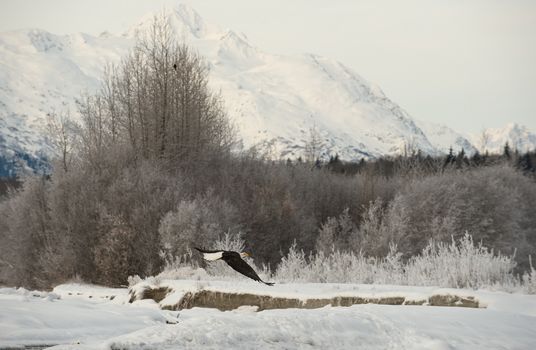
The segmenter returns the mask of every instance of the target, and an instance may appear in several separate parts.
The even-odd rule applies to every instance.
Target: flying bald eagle
[[[195,249],[202,253],[205,260],[209,261],[213,261],[221,259],[224,261],[232,268],[236,271],[258,282],[264,283],[269,286],[273,286],[275,284],[271,282],[265,282],[261,280],[261,279],[254,270],[247,262],[242,259],[242,257],[246,257],[250,255],[244,252],[240,253],[234,251],[214,250],[205,250],[195,247]]]

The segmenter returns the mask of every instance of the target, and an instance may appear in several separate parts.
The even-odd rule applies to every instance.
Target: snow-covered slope
[[[182,4],[166,13],[166,18],[179,38],[197,50],[205,57],[210,68],[210,83],[212,88],[222,92],[229,115],[237,126],[245,147],[263,144],[273,158],[303,156],[303,150],[312,126],[322,135],[324,155],[338,153],[342,159],[350,160],[402,153],[408,146],[430,154],[445,153],[449,147],[471,149],[469,142],[458,134],[446,128],[417,123],[398,105],[386,97],[382,91],[339,62],[310,54],[287,56],[269,54],[254,46],[244,35],[207,23],[192,9]],[[120,36],[104,32],[97,37],[82,33],[60,36],[36,29],[0,33],[0,157],[16,152],[31,158],[52,152],[45,139],[44,127],[47,113],[69,109],[72,115],[76,114],[75,100],[85,91],[91,93],[98,89],[103,69],[107,62],[118,62],[133,44],[136,33],[148,30],[154,15],[150,13]]]
[[[387,98],[380,90],[340,63],[330,59],[313,55],[283,56],[265,53],[251,44],[244,35],[206,23],[192,8],[181,5],[167,13],[167,19],[178,36],[201,53],[210,65],[210,80],[212,88],[221,90],[230,116],[236,124],[246,147],[261,143],[270,145],[275,157],[300,156],[311,127],[315,126],[323,138],[326,153],[339,153],[342,158],[353,159],[400,153],[409,142],[427,153],[436,153],[435,149],[409,116],[396,104]],[[117,62],[133,43],[136,32],[147,30],[153,15],[149,14],[120,37],[106,32],[97,37],[85,34],[60,36],[36,29],[0,33],[0,148],[21,150],[34,155],[40,150],[51,152],[46,145],[43,128],[46,114],[54,110],[63,110],[68,106],[72,114],[76,112],[75,100],[84,91],[96,91],[103,68],[108,61]]]
[[[503,153],[505,144],[508,143],[511,150],[515,150],[516,149],[521,152],[524,152],[536,150],[536,133],[531,132],[527,127],[514,123],[510,123],[503,128],[491,128],[485,129],[482,133],[474,135],[473,138],[475,146],[482,152],[499,153]]]
[[[470,155],[476,152],[477,148],[470,142],[470,137],[463,134],[452,129],[447,126],[420,120],[415,120],[417,125],[425,134],[435,148],[442,153],[448,153],[450,148],[456,153],[463,149],[464,149],[465,153]]]
[[[132,39],[111,36],[104,34],[99,37],[93,37],[82,33],[64,36],[58,36],[42,30],[33,29],[1,33],[0,38],[0,156],[7,158],[15,154],[28,160],[35,160],[53,152],[46,140],[46,114],[53,112],[71,112],[74,116],[77,110],[75,100],[85,91],[95,91],[99,86],[99,78],[107,61],[117,61],[132,43]]]

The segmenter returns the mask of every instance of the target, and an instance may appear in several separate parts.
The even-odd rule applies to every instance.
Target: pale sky
[[[191,0],[184,2],[196,9],[205,20],[246,34],[252,43],[267,52],[282,54],[314,53],[338,60],[350,67],[363,77],[381,87],[388,97],[397,103],[415,118],[445,124],[459,131],[478,132],[485,127],[501,127],[510,122],[522,123],[536,132],[536,0],[286,0]],[[96,35],[105,30],[115,33],[122,33],[146,13],[177,4],[178,0],[0,0],[0,31],[36,27],[58,34],[84,32]]]

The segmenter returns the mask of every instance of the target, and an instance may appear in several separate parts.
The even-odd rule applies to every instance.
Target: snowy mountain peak
[[[178,19],[185,25],[189,28],[191,33],[197,37],[202,37],[207,34],[208,29],[204,21],[200,15],[192,8],[184,4],[179,4],[174,10],[177,19]]]
[[[28,38],[33,47],[38,51],[43,52],[54,50],[62,50],[63,46],[59,37],[55,35],[45,31],[37,29],[32,29],[27,32]]]
[[[504,129],[510,134],[524,134],[530,132],[528,128],[526,126],[518,124],[519,123],[508,123]]]
[[[21,52],[29,53],[44,52],[59,48],[62,48],[61,38],[58,36],[43,30],[34,28],[30,29],[26,29],[2,33],[0,37],[0,48],[8,49]]]
[[[180,40],[187,41],[194,39],[201,39],[220,35],[223,32],[220,27],[212,24],[206,23],[200,15],[192,8],[184,4],[180,4],[173,8],[165,8],[158,12],[152,12],[147,14],[135,25],[130,28],[123,36],[130,37],[134,37],[140,33],[144,33],[149,32],[153,24],[155,17],[164,17],[172,31]]]
[[[481,152],[502,153],[505,145],[508,142],[510,149],[515,149],[521,152],[531,151],[536,149],[536,134],[529,130],[526,126],[515,123],[508,123],[504,128],[488,128],[473,137],[475,143]]]
[[[417,125],[427,136],[432,143],[434,147],[442,153],[448,153],[451,148],[455,153],[459,152],[463,149],[465,153],[471,155],[475,153],[477,149],[469,139],[471,138],[444,125],[419,120],[415,120]]]

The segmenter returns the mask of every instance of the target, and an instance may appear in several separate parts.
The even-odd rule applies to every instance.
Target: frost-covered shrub
[[[313,263],[314,259],[307,259],[305,254],[302,250],[298,250],[295,242],[289,250],[288,254],[283,258],[277,268],[276,273],[277,278],[289,282],[297,282],[306,281],[311,277],[307,275],[308,269],[310,271],[309,262]],[[318,257],[324,256],[322,251],[317,254]]]
[[[160,273],[156,276],[163,280],[165,279],[182,280],[180,279],[187,280],[207,280],[213,278],[208,274],[206,270],[200,267],[188,266],[182,266],[178,267],[172,268],[167,267]]]
[[[319,234],[316,243],[316,252],[327,254],[334,250],[343,252],[344,251],[363,252],[365,256],[378,257],[385,256],[390,251],[390,244],[403,235],[408,224],[404,209],[397,210],[392,213],[388,220],[386,220],[386,213],[390,206],[385,204],[380,197],[375,200],[370,202],[364,209],[361,215],[359,228],[356,226],[349,214],[349,209],[345,209],[338,217],[329,217],[319,230]]]
[[[238,213],[231,204],[209,194],[192,200],[184,200],[180,202],[175,211],[169,212],[165,215],[161,221],[159,231],[163,249],[167,257],[181,257],[191,253],[191,249],[196,246],[204,248],[216,241],[222,233],[229,230],[238,231],[240,227],[238,223]]]
[[[75,277],[76,275],[73,271],[73,267],[77,258],[76,254],[72,249],[71,236],[61,236],[51,234],[51,237],[46,242],[38,259],[39,264],[42,269],[42,274],[40,274],[35,278],[40,282],[39,284],[43,286],[58,284],[66,281],[71,276]]]
[[[352,236],[351,245],[354,251],[361,251],[365,252],[367,256],[381,257],[389,253],[392,249],[390,245],[394,242],[398,242],[398,238],[402,236],[406,231],[408,223],[404,208],[400,208],[400,210],[392,210],[392,204],[397,202],[394,201],[387,205],[379,198],[370,203],[366,210],[362,213],[361,222],[356,234]],[[387,217],[388,211],[392,211],[391,215]]]
[[[95,247],[94,257],[96,258],[94,263],[98,273],[98,282],[106,285],[117,286],[124,285],[127,281],[129,275],[136,271],[141,264],[137,262],[138,258],[133,243],[135,234],[133,230],[129,229],[121,219],[111,216],[106,216],[103,220],[102,235],[99,241]]]
[[[411,285],[416,284],[436,285],[444,287],[469,288],[477,288],[485,286],[504,285],[514,285],[516,280],[512,272],[516,264],[512,257],[496,254],[484,247],[481,242],[476,246],[471,236],[466,233],[458,242],[453,239],[450,244],[439,242],[430,241],[420,254],[412,258],[405,266],[406,283]]]
[[[327,253],[333,249],[343,251],[351,249],[350,243],[357,230],[356,226],[352,221],[349,214],[349,210],[348,208],[343,211],[343,213],[337,217],[331,217],[321,226],[316,243],[316,249],[317,253],[322,252]]]
[[[238,232],[237,234],[233,234],[229,231],[219,237],[214,243],[210,249],[217,250],[226,250],[230,251],[243,252],[245,247],[245,242],[243,238],[243,232]]]
[[[536,200],[536,188],[534,181],[509,166],[491,166],[464,172],[458,171],[449,171],[413,181],[403,188],[389,206],[385,219],[385,226],[399,227],[399,229],[388,229],[406,258],[416,255],[425,247],[429,239],[446,242],[452,238],[460,239],[465,231],[469,231],[476,241],[482,241],[485,246],[506,254],[513,254],[517,248],[516,259],[522,270],[528,269],[528,257],[536,248],[536,213],[534,207]]]
[[[49,184],[42,178],[36,177],[28,177],[21,188],[10,196],[0,207],[0,266],[2,278],[14,285],[20,285],[32,288],[39,288],[48,287],[48,284],[41,279],[43,268],[39,263],[38,258],[44,250],[45,240],[50,230],[47,213],[47,192]]]
[[[523,282],[523,285],[525,289],[525,292],[529,294],[536,294],[536,270],[533,266],[531,257],[529,256],[530,271],[529,272],[525,272],[522,278]]]
[[[164,216],[160,223],[159,230],[163,249],[170,258],[183,256],[188,253],[190,247],[203,242],[204,238],[213,238],[219,228],[217,224],[211,221],[212,214],[207,208],[202,206],[195,200],[191,201],[181,201],[175,211],[169,212]]]
[[[130,276],[127,278],[128,286],[131,287],[143,281],[143,279],[138,275],[132,275],[134,276]]]
[[[343,283],[384,283],[395,284],[400,278],[400,272],[403,270],[400,262],[400,254],[393,249],[385,259],[379,259],[375,257],[367,257],[362,253],[344,252],[333,250],[326,254],[323,252],[306,256],[304,252],[299,250],[293,245],[290,250],[288,255],[279,264],[274,277],[277,281],[296,282]]]
[[[352,240],[354,251],[363,251],[368,254],[366,255],[375,256],[379,255],[379,251],[382,247],[387,245],[382,241],[387,238],[387,233],[383,221],[384,211],[381,199],[377,199],[370,203],[367,209],[363,211],[360,225]]]
[[[342,252],[334,249],[327,254],[323,252],[306,256],[304,252],[297,249],[295,245],[291,247],[288,255],[282,260],[275,273],[274,280],[292,282],[325,282],[391,284],[450,287],[457,288],[476,288],[489,287],[510,290],[519,287],[520,281],[513,273],[515,263],[512,257],[496,254],[479,244],[475,245],[471,236],[467,234],[460,239],[447,244],[431,240],[420,254],[405,262],[402,258],[402,253],[398,252],[396,245],[391,244],[387,254],[384,258],[368,257],[362,253]],[[535,274],[533,269],[532,275],[527,274],[524,281],[527,290],[532,282]]]

